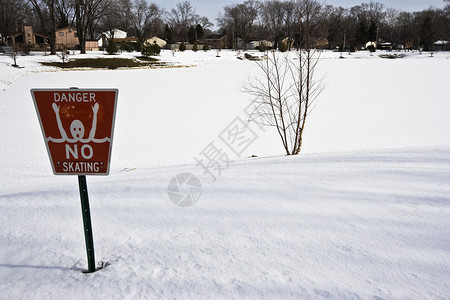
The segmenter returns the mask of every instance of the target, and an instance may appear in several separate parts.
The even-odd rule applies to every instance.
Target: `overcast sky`
[[[234,1],[230,0],[190,0],[190,2],[196,9],[196,13],[201,16],[206,16],[214,24],[216,24],[216,20],[218,13],[222,11],[225,6],[244,2],[244,0],[240,1],[238,0]],[[444,0],[380,0],[375,2],[382,3],[388,8],[394,8],[405,11],[420,11],[432,6],[440,8],[444,7]],[[362,3],[369,3],[371,0],[327,0],[326,3],[335,6],[341,6],[345,8],[349,8],[356,5],[360,5]],[[176,6],[177,3],[186,1],[185,0],[175,1],[177,0],[162,1],[154,0],[150,2],[154,2],[169,11]]]

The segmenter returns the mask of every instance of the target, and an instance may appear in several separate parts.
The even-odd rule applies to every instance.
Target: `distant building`
[[[294,43],[294,39],[289,37],[287,37],[282,40],[282,45],[283,43],[286,47],[286,49],[291,50],[289,49],[293,48]],[[328,44],[328,41],[327,42]]]
[[[138,40],[138,38],[136,37],[126,37],[124,38],[114,38],[113,40],[118,48],[121,48],[123,43],[130,43],[137,44]]]
[[[370,41],[365,44],[365,49],[367,49],[372,46],[375,48],[377,47],[376,43],[374,42],[370,42]]]
[[[227,35],[219,35],[211,34],[198,41],[197,42],[199,49],[203,49],[203,46],[206,45],[210,47],[210,49],[224,49],[231,46]],[[166,43],[165,48],[171,50],[178,50],[181,43],[182,42],[177,42],[179,43],[167,44]],[[192,44],[184,43],[186,47],[186,50],[190,50],[194,49]]]
[[[450,50],[450,45],[448,41],[444,40],[439,40],[435,42],[434,43],[434,48],[438,51],[446,51]]]
[[[259,40],[257,41],[251,41],[251,42],[247,44],[247,49],[252,50],[256,49],[260,49],[261,46],[268,48],[272,48],[273,47],[273,43],[271,41],[263,40]]]
[[[127,32],[121,30],[116,28],[109,31],[102,32],[97,38],[99,48],[106,47],[107,43],[107,40],[112,38],[115,39],[123,39],[127,37]]]
[[[227,35],[219,36],[221,35],[207,35],[203,41],[213,49],[222,49],[226,48],[229,43]]]
[[[324,38],[320,38],[318,39],[317,39],[315,43],[315,47],[319,49],[328,49],[329,45],[328,39]]]
[[[154,44],[156,41],[156,43],[160,48],[164,48],[166,46],[167,42],[164,40],[158,37],[155,36],[150,38],[145,41],[146,42],[150,44]]]
[[[382,42],[378,43],[377,48],[381,50],[385,50],[392,51],[393,47],[392,48],[392,43],[384,41],[385,42]]]
[[[46,43],[47,43],[47,36],[42,34],[36,33],[35,34],[34,30],[32,26],[23,26],[23,28],[21,32],[16,33],[9,36],[9,40],[11,44],[13,47],[18,46],[19,48],[25,46],[30,46],[30,47],[39,49],[40,48],[44,48]]]
[[[75,49],[78,45],[79,47],[79,42],[76,28],[74,27],[64,27],[66,28],[61,28],[56,30],[56,39],[55,39],[57,47],[58,49],[58,46],[63,45],[67,47],[69,49]]]
[[[56,47],[59,48],[63,45],[67,47],[67,49],[75,49],[79,48],[80,43],[79,42],[77,31],[75,27],[64,27],[66,28],[61,28],[56,30]],[[86,40],[85,47],[86,51],[89,51],[98,50],[98,44],[97,40]]]

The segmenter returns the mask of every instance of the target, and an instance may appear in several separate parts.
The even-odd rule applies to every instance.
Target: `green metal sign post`
[[[91,221],[89,201],[88,195],[87,184],[85,175],[79,175],[78,178],[80,195],[81,201],[82,215],[83,219],[85,240],[86,246],[88,265],[88,269],[87,273],[91,273],[96,271],[95,268],[95,262],[94,247]]]

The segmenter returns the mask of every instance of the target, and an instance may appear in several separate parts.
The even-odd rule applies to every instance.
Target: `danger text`
[[[54,102],[96,102],[95,95],[95,93],[85,92],[55,92],[54,95]]]

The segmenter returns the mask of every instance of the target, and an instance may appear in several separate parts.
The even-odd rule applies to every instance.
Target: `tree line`
[[[414,12],[407,12],[392,8],[387,8],[382,4],[372,1],[348,8],[330,5],[321,5],[317,2],[311,22],[311,36],[313,40],[326,39],[329,49],[343,46],[344,39],[349,47],[363,47],[367,42],[388,41],[395,45],[400,44],[411,47],[418,48],[431,49],[435,40],[448,40],[450,32],[450,0],[443,0],[443,8],[435,8],[431,7],[422,11]],[[225,6],[217,19],[219,28],[234,39],[239,38],[247,42],[251,40],[265,39],[274,42],[277,49],[284,38],[290,37],[297,41],[303,40],[298,37],[301,20],[301,14],[299,10],[303,1],[291,1],[272,0],[266,1],[248,0],[242,3]]]
[[[192,42],[212,33],[213,25],[209,19],[196,13],[196,9],[189,1],[179,2],[175,7],[167,9],[146,0],[0,0],[0,36],[2,40],[21,29],[22,25],[32,25],[36,31],[47,35],[52,53],[56,51],[55,38],[55,29],[71,26],[76,26],[79,41],[82,48],[86,39],[95,39],[97,33],[118,28],[125,31],[131,36],[135,36],[141,44],[154,34],[170,42]],[[434,40],[449,40],[450,0],[443,0],[443,8],[430,8],[416,12],[408,12],[386,7],[382,4],[373,1],[348,8],[339,6],[325,5],[315,2],[314,11],[311,21],[311,43],[320,39],[327,39],[327,48],[332,49],[343,46],[344,38],[347,46],[359,48],[369,41],[378,41],[382,40],[415,48],[432,49]],[[235,46],[238,39],[246,43],[252,40],[270,40],[276,49],[280,46],[282,40],[288,37],[295,41],[303,40],[298,29],[302,22],[299,9],[305,0],[270,0],[266,1],[248,0],[243,2],[226,6],[218,13],[216,34],[229,36],[230,46]]]

